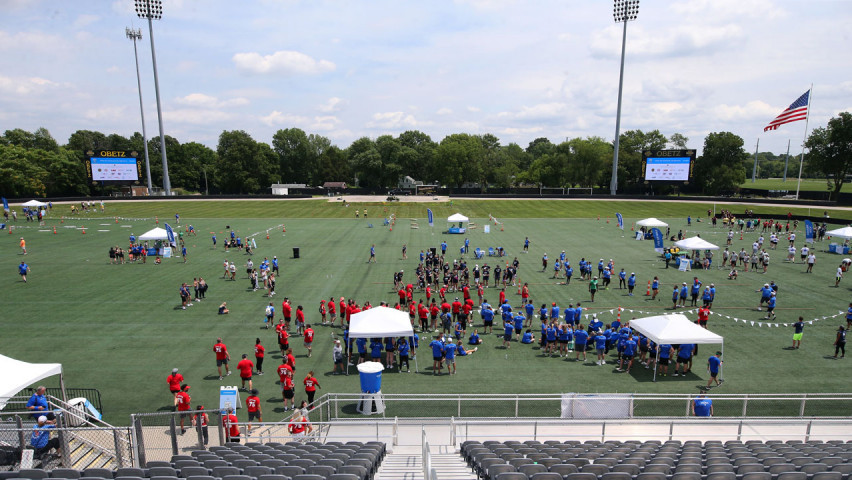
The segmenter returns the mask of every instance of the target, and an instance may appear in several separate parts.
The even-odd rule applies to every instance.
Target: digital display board
[[[117,184],[139,183],[142,165],[138,153],[134,151],[111,150],[87,151],[88,158],[86,164],[87,172],[89,179],[93,182],[105,182]]]
[[[644,181],[667,181],[688,182],[692,175],[692,170],[695,158],[695,150],[650,150],[643,152],[644,160]]]

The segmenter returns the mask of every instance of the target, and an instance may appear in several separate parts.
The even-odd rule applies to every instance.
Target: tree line
[[[273,182],[319,186],[326,182],[343,182],[381,194],[395,187],[403,176],[447,187],[465,187],[482,190],[528,186],[563,188],[567,187],[608,188],[612,171],[613,144],[601,137],[572,138],[556,144],[544,137],[531,141],[525,148],[513,142],[503,146],[495,135],[449,134],[438,143],[425,133],[413,129],[400,134],[358,139],[342,149],[323,136],[293,128],[277,130],[269,143],[258,141],[242,130],[222,131],[215,150],[196,142],[181,143],[172,136],[165,136],[172,189],[182,193],[208,192],[212,194],[266,194]],[[102,149],[143,151],[143,138],[138,132],[129,137],[86,130],[75,131],[64,146],[59,144],[45,128],[30,132],[20,129],[6,130],[0,140],[0,192],[7,197],[41,197],[107,195],[119,187],[88,182],[86,177],[84,151]],[[743,138],[729,132],[715,132],[705,136],[702,155],[695,160],[693,181],[687,185],[646,185],[642,173],[642,152],[647,149],[688,148],[689,139],[678,132],[667,137],[659,131],[630,130],[621,134],[618,167],[619,193],[670,193],[672,188],[709,195],[733,194],[751,173],[753,155],[745,151]],[[852,171],[852,157],[850,153],[852,116],[844,112],[823,128],[815,129],[809,138],[805,173],[816,176],[824,175],[841,184]],[[798,158],[759,152],[760,178],[781,177],[785,160],[789,160],[789,177],[798,174]],[[163,184],[159,137],[148,140],[153,185]]]

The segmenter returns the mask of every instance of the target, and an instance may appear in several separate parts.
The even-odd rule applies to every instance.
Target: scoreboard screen
[[[138,153],[134,151],[124,151],[102,150],[100,151],[91,151],[87,152],[88,158],[86,164],[88,176],[92,182],[107,182],[117,184],[139,183],[142,165]]]
[[[692,176],[692,171],[695,159],[695,150],[649,150],[643,152],[644,162],[644,181],[665,181],[688,182]]]

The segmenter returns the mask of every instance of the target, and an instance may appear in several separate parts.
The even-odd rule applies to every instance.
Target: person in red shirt
[[[340,297],[340,299],[338,303],[339,307],[340,308],[338,308],[341,319],[341,324],[343,323],[343,319],[344,317],[347,313],[346,303],[344,297]],[[348,316],[347,319],[348,321]]]
[[[314,376],[314,371],[309,371],[303,382],[305,386],[305,391],[308,398],[309,409],[314,409],[313,405],[316,389],[321,387],[318,381]]]
[[[421,332],[425,332],[428,328],[429,309],[421,302],[418,306],[418,312],[420,327]]]
[[[439,296],[442,301],[442,302],[446,302],[446,294],[447,290],[445,286],[444,288],[443,285],[439,290]]]
[[[292,349],[288,349],[286,356],[286,362],[290,367],[293,373],[294,371],[295,373],[295,367],[296,363],[294,354],[293,353]]]
[[[322,321],[322,325],[326,325],[327,323],[327,312],[324,298],[321,302],[318,310],[321,316]]]
[[[261,344],[260,338],[256,338],[256,343],[254,348],[255,352],[256,364],[257,375],[263,375],[262,367],[265,354],[265,348]]]
[[[200,412],[193,415],[192,422],[192,426],[200,426],[201,428],[203,440],[203,445],[208,445],[209,441],[209,433],[208,429],[209,417],[204,411],[203,413],[204,407],[203,405],[198,405],[196,410]]]
[[[480,306],[483,302],[484,296],[484,287],[480,282],[477,287],[477,292]]]
[[[304,336],[304,345],[308,352],[307,357],[310,358],[312,354],[312,344],[314,337],[314,331],[308,323],[305,327]]]
[[[347,309],[346,322],[347,326],[350,323],[352,315],[358,313],[362,311],[354,301],[353,300],[351,304]]]
[[[303,308],[300,304],[299,306],[298,304],[296,312],[296,318],[297,336],[302,336],[305,326],[305,316]]]
[[[184,379],[183,375],[178,372],[178,368],[174,368],[171,373],[167,378],[167,382],[169,386],[169,389],[173,396],[177,394],[181,389],[181,385]]]
[[[527,301],[530,296],[529,288],[527,283],[524,283],[524,284],[521,291],[522,301],[523,304],[529,303]]]
[[[429,303],[432,297],[432,290],[430,285],[427,285],[425,289],[427,303]]]
[[[470,295],[470,290],[469,285],[465,284],[463,288],[462,289],[463,295],[463,299],[466,301],[471,298]]]
[[[238,421],[237,417],[234,413],[234,409],[228,409],[228,413],[222,417],[223,425],[225,429],[227,438],[227,442],[238,443],[240,442],[240,430],[238,425]]]
[[[284,318],[284,323],[285,327],[288,332],[290,331],[290,324],[291,320],[292,308],[288,297],[285,297],[282,303],[282,314]]]
[[[437,327],[437,317],[440,312],[440,308],[436,302],[433,298],[431,305],[429,309],[430,311],[430,321],[431,319],[430,328],[434,331]]]
[[[414,324],[414,321],[417,315],[417,305],[412,301],[409,305],[409,312],[410,322],[413,328]]]
[[[505,288],[501,288],[501,290],[499,296],[499,305],[501,305],[506,302],[505,301],[506,299]]]
[[[407,293],[405,289],[404,288],[400,288],[398,292],[399,302],[400,304],[404,306],[406,305]]]
[[[336,304],[332,296],[329,300],[328,304],[328,308],[330,316],[330,325],[333,326],[335,322],[337,316],[336,313]]]
[[[452,310],[452,320],[454,323],[458,321],[459,314],[461,311],[462,303],[460,302],[458,297],[456,297],[454,302],[453,302],[451,306]]]
[[[228,364],[230,357],[229,353],[225,344],[223,343],[221,338],[217,338],[217,343],[214,345],[213,350],[216,356],[216,362],[219,375],[219,380],[223,380],[222,371],[222,366],[224,365],[228,374],[225,375],[229,376],[231,372]]]
[[[468,299],[462,307],[461,317],[468,325],[472,326],[473,322],[471,314],[472,310],[472,307],[469,302],[472,300]]]
[[[288,402],[292,405],[294,405],[293,396],[294,398],[293,389],[293,382],[292,380],[293,372],[291,368],[287,363],[285,358],[284,362],[277,369],[278,376],[284,402],[285,411],[286,411]]]
[[[710,310],[708,307],[704,306],[698,309],[698,325],[706,329],[707,327],[707,323],[709,318]]]
[[[247,390],[251,390],[253,388],[252,381],[252,376],[254,365],[251,361],[247,359],[247,355],[242,353],[242,359],[237,363],[237,368],[240,372],[240,375],[242,383],[242,389],[246,390],[246,382],[247,380],[249,385]]]
[[[191,398],[187,391],[191,388],[187,385],[183,384],[180,389],[180,390],[175,396],[174,401],[174,405],[179,414],[181,433],[182,436],[185,432],[185,420],[191,420],[190,414],[188,413],[191,408],[190,406]]]
[[[288,425],[288,431],[292,436],[303,437],[312,432],[313,428],[307,418],[303,415],[301,411],[297,411],[291,419]]]
[[[252,428],[251,420],[255,419],[262,423],[262,413],[261,402],[258,396],[258,389],[252,389],[249,396],[247,397],[245,401],[248,414],[248,418],[247,435],[250,435]]]
[[[278,337],[278,342],[279,346],[282,356],[284,356],[289,348],[289,334],[283,319],[279,319],[279,324],[275,327]]]

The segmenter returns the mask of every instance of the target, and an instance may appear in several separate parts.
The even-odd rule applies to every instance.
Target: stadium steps
[[[423,468],[421,447],[417,446],[412,448],[396,447],[393,453],[389,453],[382,462],[373,480],[423,480]],[[470,470],[460,455],[456,452],[450,452],[442,448],[438,453],[434,452],[438,447],[432,447],[432,467],[436,472],[438,480],[476,480],[476,476]]]
[[[90,443],[74,437],[73,436],[69,442],[69,451],[71,463],[70,467],[79,470],[83,470],[89,468],[107,468],[112,469],[116,468],[116,463],[113,455]]]

